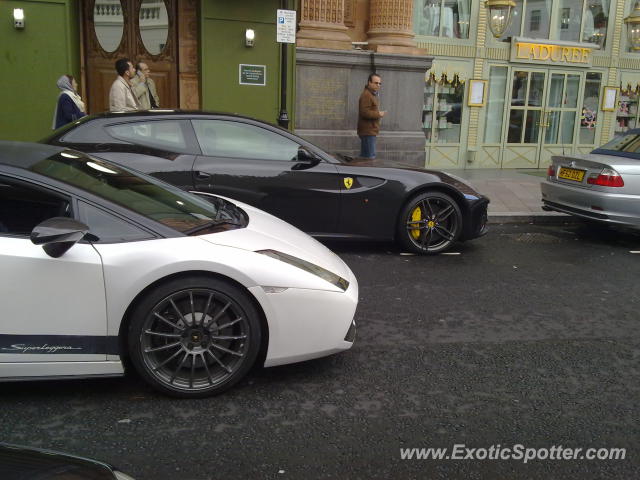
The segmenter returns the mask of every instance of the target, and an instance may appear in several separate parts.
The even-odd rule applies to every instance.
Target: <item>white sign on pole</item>
[[[296,21],[296,10],[285,10],[277,9],[277,42],[284,43],[295,43]]]

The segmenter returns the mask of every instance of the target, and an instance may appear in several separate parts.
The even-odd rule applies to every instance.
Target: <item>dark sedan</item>
[[[488,199],[463,180],[442,172],[401,166],[380,166],[374,162],[330,154],[301,138],[275,126],[250,118],[227,114],[172,111],[103,114],[86,117],[58,130],[42,142],[77,149],[149,173],[184,189],[218,194],[248,203],[277,216],[318,238],[395,241],[411,252],[435,254],[445,251],[457,241],[473,239],[486,233]]]

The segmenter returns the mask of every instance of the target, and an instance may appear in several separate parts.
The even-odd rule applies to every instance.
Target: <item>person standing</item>
[[[57,80],[57,85],[60,90],[53,118],[52,129],[57,129],[86,115],[85,105],[82,101],[80,96],[77,92],[77,84],[73,76],[69,75],[63,75]]]
[[[159,108],[160,105],[155,83],[150,76],[150,70],[147,64],[143,62],[136,63],[136,75],[132,80],[132,89],[137,99],[141,109],[146,110],[153,108]]]
[[[135,70],[130,60],[123,58],[116,61],[115,68],[118,74],[117,78],[112,84],[109,95],[109,108],[111,112],[118,111],[132,111],[139,110],[140,107],[131,87],[131,81],[135,74]]]
[[[373,159],[376,155],[376,137],[379,132],[380,120],[387,112],[379,110],[379,91],[382,84],[381,77],[374,73],[369,75],[367,83],[359,99],[359,115],[357,129],[357,133],[361,141],[361,146],[360,157]]]

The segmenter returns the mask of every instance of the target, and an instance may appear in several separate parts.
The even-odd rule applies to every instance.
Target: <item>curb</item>
[[[582,223],[583,220],[575,216],[557,212],[505,212],[501,213],[489,213],[488,218],[488,224],[526,224],[556,225]]]

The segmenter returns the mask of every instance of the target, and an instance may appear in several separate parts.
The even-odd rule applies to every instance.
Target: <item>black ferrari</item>
[[[445,251],[457,241],[473,239],[486,233],[488,199],[463,180],[442,172],[401,166],[381,166],[374,161],[330,154],[284,129],[250,118],[228,114],[178,111],[149,111],[125,113],[109,113],[85,117],[56,131],[42,142],[77,149],[149,173],[184,189],[213,193],[246,202],[277,216],[318,238],[395,241],[411,252],[433,254]]]

